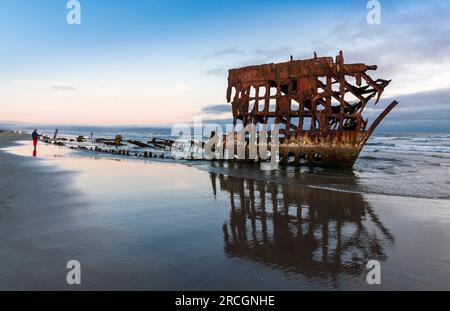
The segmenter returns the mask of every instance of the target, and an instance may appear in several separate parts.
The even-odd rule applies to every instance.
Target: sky
[[[432,125],[437,129],[450,127],[450,2],[433,0],[421,1],[393,1],[381,0],[381,25],[367,24],[367,1],[359,0],[320,1],[214,0],[78,0],[81,5],[81,25],[69,25],[66,20],[67,0],[0,0],[0,120],[38,124],[116,125],[146,125],[161,126],[190,121],[199,116],[209,119],[230,117],[225,98],[228,69],[255,64],[285,61],[292,55],[297,59],[311,58],[315,50],[321,56],[335,56],[342,49],[347,63],[377,64],[379,69],[371,76],[394,80],[385,92],[383,100],[378,109],[390,99],[399,99],[399,108],[393,111],[386,122],[421,128]],[[372,107],[367,112],[370,117],[375,116],[377,110]]]

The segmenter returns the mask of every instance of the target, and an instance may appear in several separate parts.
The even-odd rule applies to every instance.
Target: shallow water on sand
[[[83,289],[223,290],[378,289],[450,289],[450,200],[430,197],[448,198],[448,191],[438,186],[428,185],[429,191],[410,190],[412,198],[403,184],[415,182],[412,189],[422,189],[435,176],[444,180],[442,166],[423,180],[402,170],[401,166],[392,167],[394,178],[384,179],[366,167],[386,164],[373,158],[360,159],[374,164],[360,164],[350,171],[290,168],[266,172],[254,167],[197,162],[190,164],[99,157],[89,153],[69,151],[65,148],[43,145],[38,148],[38,164],[48,168],[76,172],[66,181],[86,203],[70,209],[62,204],[57,219],[65,223],[49,221],[46,226],[33,228],[33,236],[47,237],[35,242],[46,246],[21,249],[22,255],[33,256],[42,261],[68,258],[81,260],[83,270]],[[381,261],[382,285],[370,286],[366,283],[367,262],[373,259]],[[28,143],[8,148],[8,152],[29,157],[32,153]],[[53,275],[44,269],[34,272],[34,279],[52,284]],[[2,259],[1,277],[8,267],[19,271],[18,263]],[[411,161],[430,161],[424,159],[411,157]],[[27,232],[15,232],[25,236]],[[396,182],[399,186],[391,190]]]

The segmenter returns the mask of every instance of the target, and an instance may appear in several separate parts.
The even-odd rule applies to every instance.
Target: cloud
[[[236,68],[253,65],[276,62],[277,61],[288,61],[291,54],[292,54],[293,48],[289,46],[281,46],[277,47],[271,48],[260,47],[248,50],[233,48],[229,48],[215,51],[205,56],[208,58],[212,58],[235,55],[233,56],[239,56],[238,61],[234,61],[234,64],[229,64],[226,68]],[[227,76],[228,70],[224,67],[217,66],[206,71],[206,74],[214,76],[223,77]]]
[[[203,124],[214,124],[224,126],[224,130],[226,129],[225,126],[234,124],[233,123],[233,119],[231,118],[214,118],[210,119],[207,119],[203,120]]]
[[[219,59],[214,66],[206,74],[222,77],[226,76],[226,69],[258,64],[288,61],[291,54],[296,59],[307,59],[313,57],[313,52],[317,51],[319,56],[335,56],[342,48],[347,63],[362,63],[378,65],[378,70],[373,73],[374,78],[394,79],[391,86],[386,90],[386,94],[405,94],[446,87],[450,78],[450,25],[448,17],[450,14],[450,2],[429,0],[412,5],[382,6],[383,17],[381,25],[369,25],[366,21],[365,14],[357,15],[351,14],[351,18],[344,18],[334,23],[334,27],[326,28],[318,28],[316,33],[310,37],[307,36],[297,44],[268,46],[262,45],[253,48],[243,49],[230,48],[216,51],[215,55],[236,55],[234,59],[225,63]]]
[[[341,48],[344,52],[346,62],[359,62],[379,65],[376,76],[393,79],[392,89],[386,91],[406,94],[419,90],[435,89],[444,87],[450,77],[448,73],[450,69],[450,24],[447,18],[450,14],[450,5],[444,1],[428,1],[412,6],[404,5],[400,8],[389,11],[387,7],[383,11],[383,17],[381,25],[369,25],[362,19],[345,20],[335,25],[332,30],[312,40],[310,45],[321,55],[333,57]]]
[[[285,61],[289,60],[289,56],[291,55],[292,49],[291,47],[283,46],[273,48],[256,48],[252,50],[245,51],[243,50],[237,50],[240,52],[234,54],[243,55],[249,55],[236,62],[229,68],[235,68],[266,63],[271,63],[277,60],[280,61]],[[206,70],[206,74],[214,76],[223,77],[227,76],[228,70],[223,67],[217,67]]]
[[[35,80],[13,80],[12,83],[23,86],[33,87],[48,88],[55,91],[75,91],[78,89],[70,83],[66,82],[58,81]]]
[[[281,47],[269,48],[256,48],[252,50],[237,50],[233,53],[234,49],[229,49],[229,55],[234,54],[246,57],[242,57],[233,63],[225,67],[221,67],[217,66],[204,72],[208,75],[224,78],[222,77],[227,77],[229,68],[238,68],[247,66],[251,65],[255,65],[280,61],[280,62],[289,60],[289,56],[292,54],[293,48],[286,46],[279,46]],[[225,51],[227,50],[221,50],[216,52],[216,56],[220,56],[220,54],[226,54]]]
[[[223,57],[237,55],[241,55],[245,53],[245,51],[236,47],[229,47],[227,48],[215,50],[205,55],[204,58],[210,58]]]
[[[256,48],[251,50],[247,53],[249,56],[241,60],[234,65],[234,68],[262,64],[288,61],[293,53],[293,48],[289,46],[280,46],[273,48]]]
[[[17,124],[17,122],[16,121],[4,120],[0,120],[0,126],[6,126],[4,125],[8,126]]]
[[[201,112],[204,113],[208,114],[227,113],[227,112],[231,113],[231,104],[220,104],[216,105],[213,105],[202,108]]]
[[[363,114],[365,118],[369,118],[370,121],[374,121],[375,119],[388,103],[392,102],[395,98],[400,104],[395,108],[381,124],[380,128],[397,131],[412,130],[430,130],[446,131],[450,130],[450,122],[447,121],[450,119],[450,88],[446,88],[397,96],[394,98],[383,98],[377,106],[372,105],[368,106]]]
[[[284,61],[282,60],[288,61],[293,50],[293,48],[289,46],[279,46],[281,47],[271,48],[259,48],[255,49],[252,51],[253,57],[260,60],[259,62],[263,63],[272,62],[275,60],[282,59],[279,61]]]
[[[51,88],[56,91],[76,91],[77,89],[76,87],[67,85],[51,85]]]
[[[227,76],[228,72],[226,69],[222,68],[213,68],[211,69],[206,71],[206,74],[214,76],[223,77],[223,76]]]

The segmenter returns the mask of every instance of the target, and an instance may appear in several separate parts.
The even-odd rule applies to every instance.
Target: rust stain
[[[381,79],[373,80],[366,71],[377,70],[377,65],[355,64],[345,64],[342,50],[335,58],[329,57],[318,57],[314,52],[314,58],[305,60],[291,60],[283,63],[258,65],[229,70],[227,99],[232,105],[233,121],[234,125],[241,124],[245,127],[249,124],[280,124],[280,164],[291,165],[303,165],[333,167],[352,167],[367,140],[386,115],[399,103],[393,101],[368,128],[368,120],[363,118],[362,114],[368,102],[372,100],[377,103],[384,90],[391,81]]]

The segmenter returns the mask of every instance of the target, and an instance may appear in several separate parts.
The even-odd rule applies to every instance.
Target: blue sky
[[[348,62],[361,62],[380,65],[375,76],[394,79],[385,96],[407,98],[409,102],[400,104],[420,111],[422,103],[415,100],[414,93],[449,94],[450,68],[450,3],[442,1],[381,1],[382,25],[368,25],[366,21],[366,0],[320,1],[225,1],[87,0],[79,0],[82,7],[82,25],[67,25],[66,20],[66,0],[1,0],[0,5],[0,105],[2,109],[0,120],[6,120],[36,123],[158,125],[192,120],[192,116],[225,117],[226,113],[210,111],[204,107],[225,104],[227,69],[246,65],[287,60],[290,54],[297,58],[310,58],[314,50],[324,56],[334,56],[342,48]],[[445,105],[439,116],[445,113],[450,117],[450,110]]]

